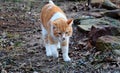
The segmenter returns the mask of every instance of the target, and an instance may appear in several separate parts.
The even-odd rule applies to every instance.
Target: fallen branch
[[[120,9],[115,9],[117,10],[107,10],[103,12],[100,13],[103,15],[108,16],[114,18],[118,18],[116,19],[120,18]]]

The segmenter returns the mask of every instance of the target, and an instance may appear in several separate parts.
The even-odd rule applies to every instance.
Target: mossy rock
[[[99,50],[103,51],[106,50],[112,50],[119,49],[120,51],[120,36],[102,36],[101,38],[100,36],[96,42],[96,49]]]
[[[120,49],[118,50],[112,50],[112,52],[116,55],[120,56]]]
[[[99,25],[103,26],[101,25],[107,25],[112,27],[116,27],[118,32],[120,32],[120,21],[109,17],[96,18],[92,18],[88,16],[89,17],[84,17],[77,19],[74,20],[74,25],[77,25],[80,30],[89,31],[91,30],[89,29],[93,26],[95,26],[95,27]],[[114,30],[110,30],[113,31],[114,34]],[[115,30],[115,32],[116,32],[116,31]]]

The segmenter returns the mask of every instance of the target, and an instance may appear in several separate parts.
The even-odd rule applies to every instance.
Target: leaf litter
[[[60,55],[60,57],[56,59],[51,57],[46,57],[45,53],[45,49],[43,46],[42,40],[41,37],[41,31],[39,19],[39,13],[42,6],[42,5],[46,4],[42,1],[41,1],[35,0],[37,1],[33,1],[33,3],[23,2],[1,2],[0,5],[0,51],[0,71],[6,73],[16,72],[27,73],[57,73],[68,73],[66,72],[73,73],[99,73],[114,72],[112,73],[120,72],[120,57],[117,56],[108,51],[102,52],[102,53],[98,51],[94,48],[90,47],[89,48],[85,48],[86,43],[81,39],[86,39],[87,37],[86,33],[80,33],[76,26],[73,26],[74,32],[73,30],[73,35],[70,40],[70,49],[69,54],[72,59],[73,60],[69,63],[63,62],[62,55],[61,51],[59,49]],[[72,4],[70,1],[68,5],[68,9],[64,7],[64,3],[62,2],[60,2],[61,6],[60,7],[63,8],[66,13],[70,13],[72,12],[68,10],[69,9],[69,5],[73,5]],[[75,13],[69,17],[73,17],[75,16],[73,15],[78,13],[73,11]]]

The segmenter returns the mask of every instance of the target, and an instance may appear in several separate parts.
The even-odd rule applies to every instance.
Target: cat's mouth
[[[59,37],[58,40],[59,42],[63,42],[62,41]]]
[[[65,41],[67,39],[65,38],[58,38],[58,41],[61,42]]]

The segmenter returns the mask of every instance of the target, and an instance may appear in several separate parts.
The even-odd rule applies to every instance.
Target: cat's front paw
[[[59,56],[58,53],[59,52],[55,52],[51,54],[53,55],[52,56],[56,58]]]
[[[63,57],[64,61],[68,62],[71,61],[70,57],[68,55],[67,57]]]
[[[46,54],[48,56],[52,56],[52,55],[51,51],[47,51]]]

